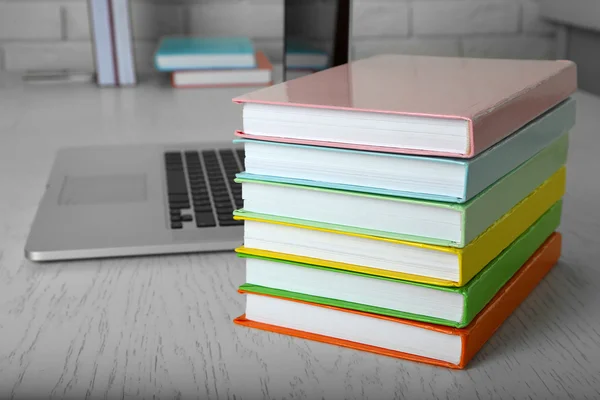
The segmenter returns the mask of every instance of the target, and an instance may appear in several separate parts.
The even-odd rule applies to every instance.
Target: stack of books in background
[[[89,5],[90,20],[92,33],[96,75],[96,80],[99,86],[111,87],[120,86],[133,86],[137,82],[133,49],[133,42],[131,24],[130,6],[128,1],[118,0],[90,0]]]
[[[327,52],[316,47],[305,41],[297,39],[291,38],[286,41],[285,56],[286,73],[285,80],[292,80],[304,76],[326,69],[329,65],[329,56]]]
[[[232,86],[264,86],[272,84],[272,71],[273,67],[264,53],[256,50],[254,44],[249,38],[241,37],[165,37],[161,39],[155,54],[155,66],[158,71],[170,73],[172,86],[178,88],[222,87]]]
[[[527,61],[382,55],[354,62],[251,93],[233,100],[243,105],[243,131],[236,132],[245,148],[245,171],[236,178],[242,185],[244,206],[233,214],[245,223],[244,245],[236,250],[246,261],[246,283],[239,288],[246,296],[246,313],[235,320],[237,324],[410,360],[462,369],[561,257],[560,224],[569,131],[575,124],[575,102],[570,96],[576,89],[576,67],[568,61]]]

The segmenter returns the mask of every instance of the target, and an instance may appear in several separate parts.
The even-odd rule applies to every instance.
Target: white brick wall
[[[415,35],[460,35],[506,33],[516,33],[518,29],[519,4],[515,2],[499,1],[484,2],[480,1],[461,1],[433,1],[413,4],[413,21]]]
[[[546,34],[551,35],[554,31],[554,26],[547,22],[540,20],[539,17],[540,9],[539,4],[533,1],[527,1],[523,3],[522,31],[526,33],[541,34]]]
[[[62,27],[61,22],[61,12],[60,5],[46,2],[42,3],[0,2],[0,39],[5,40],[60,40]]]
[[[355,0],[353,39],[353,57],[360,58],[384,52],[430,55],[511,58],[553,58],[556,43],[554,26],[539,19],[539,9],[537,0]]]
[[[454,56],[527,58],[549,58],[554,55],[555,29],[551,24],[540,21],[537,0],[354,0],[353,19],[353,50],[355,59],[385,52]],[[279,61],[282,53],[283,13],[282,0],[131,0],[137,64],[140,71],[152,70],[152,56],[157,40],[161,35],[184,33],[211,35],[237,34],[250,36],[255,40],[258,48],[264,50],[275,62]],[[54,68],[93,69],[93,63],[86,0],[0,0],[0,69],[15,70]],[[311,17],[316,27],[305,32],[317,38],[329,36],[331,27],[324,23],[332,17],[333,10],[329,4],[313,0],[300,0],[304,2],[319,2],[316,7],[299,7],[297,13]]]
[[[394,2],[357,1],[352,11],[353,15],[353,36],[362,37],[405,37],[409,35],[410,22],[410,3],[398,1]]]
[[[4,48],[4,67],[8,70],[56,69],[62,69],[69,68],[86,71],[93,71],[93,62],[92,49],[89,42],[39,42],[29,43],[24,41],[22,42],[5,43]]]

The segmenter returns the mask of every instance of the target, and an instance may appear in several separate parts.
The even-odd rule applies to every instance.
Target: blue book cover
[[[248,37],[166,37],[161,40],[155,53],[155,67],[161,71],[168,71],[198,69],[219,69],[256,68],[255,51],[253,42]]]

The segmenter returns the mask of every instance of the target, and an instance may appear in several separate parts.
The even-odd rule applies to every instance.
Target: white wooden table
[[[16,78],[0,75],[0,398],[175,398],[287,399],[498,398],[600,398],[600,99],[578,92],[578,125],[572,134],[568,174],[568,186],[561,230],[564,234],[564,252],[560,263],[473,360],[466,371],[453,371],[234,326],[232,319],[244,311],[244,298],[235,291],[244,279],[243,263],[231,253],[148,257],[35,265],[23,258],[23,247],[56,150],[63,145],[145,142],[180,142],[232,138],[233,130],[240,126],[240,109],[229,100],[244,90],[176,90],[149,83],[134,89],[99,89],[86,84],[24,85]]]

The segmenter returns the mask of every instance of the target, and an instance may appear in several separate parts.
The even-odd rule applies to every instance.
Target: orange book
[[[244,292],[247,296],[246,314],[234,319],[236,324],[374,353],[456,369],[463,369],[473,357],[507,318],[529,294],[559,259],[561,251],[561,234],[554,232],[536,252],[507,283],[467,327],[461,329],[427,323],[360,312],[326,305],[314,304],[262,294]]]
[[[267,86],[272,84],[272,73],[273,67],[266,55],[261,51],[256,51],[255,55],[256,61],[256,68],[248,69],[243,68],[231,69],[213,69],[191,70],[181,70],[172,72],[171,77],[171,83],[174,88],[197,88],[220,87],[250,87]]]

